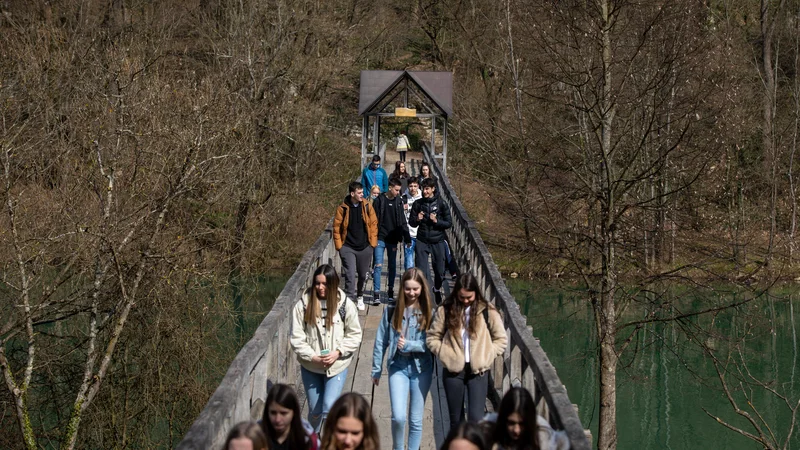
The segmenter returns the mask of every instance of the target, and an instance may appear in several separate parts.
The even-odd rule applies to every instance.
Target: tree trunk
[[[779,13],[780,7],[771,20],[769,9],[770,0],[761,0],[760,29],[762,41],[762,66],[764,90],[762,110],[762,149],[769,173],[770,195],[770,219],[769,240],[765,264],[769,265],[773,254],[776,231],[777,199],[777,166],[778,162],[773,133],[773,119],[775,112],[775,75],[773,67],[773,61],[772,46],[774,25]]]
[[[616,414],[616,371],[618,360],[616,349],[616,327],[617,321],[615,299],[616,280],[614,242],[613,222],[606,220],[612,218],[608,210],[604,212],[603,231],[602,280],[599,303],[596,307],[597,324],[600,349],[600,414],[598,445],[598,450],[608,450],[616,448],[617,440]]]
[[[601,180],[601,234],[600,238],[602,255],[601,274],[600,305],[595,304],[600,350],[600,397],[598,450],[616,450],[617,438],[616,415],[616,370],[618,361],[615,344],[616,328],[616,309],[615,300],[616,274],[614,244],[615,234],[615,187],[613,183],[612,164],[610,160],[612,147],[612,129],[615,110],[612,92],[612,56],[611,31],[614,26],[610,0],[601,0],[603,76],[604,74],[601,103],[601,151],[602,155]]]

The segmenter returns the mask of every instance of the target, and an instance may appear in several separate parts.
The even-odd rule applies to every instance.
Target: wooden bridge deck
[[[231,363],[224,378],[180,444],[178,449],[221,448],[230,429],[241,420],[257,420],[262,416],[269,383],[280,382],[294,384],[299,395],[304,396],[299,370],[289,344],[290,316],[294,304],[318,265],[327,262],[339,268],[339,258],[333,243],[330,223],[305,255],[268,314]],[[564,430],[574,450],[591,450],[591,437],[584,429],[573,405],[555,370],[508,290],[482,239],[457,197],[445,174],[433,163],[433,169],[443,201],[447,203],[453,215],[453,226],[447,233],[460,268],[472,272],[480,282],[485,296],[495,302],[503,315],[509,342],[504,354],[497,358],[491,371],[489,396],[486,406],[488,411],[511,386],[522,386],[530,391],[537,405],[537,410],[556,430]],[[387,378],[385,370],[380,386],[373,387],[370,377],[375,336],[384,305],[370,306],[358,315],[365,333],[360,348],[349,368],[344,391],[356,391],[369,400],[378,423],[382,448],[391,448],[391,412]],[[426,402],[421,449],[439,448],[449,427],[448,415],[440,377],[441,369],[435,365],[434,382]],[[384,153],[384,166],[388,172],[392,172],[397,153],[390,150]],[[418,173],[421,158],[410,151],[408,166],[410,173]],[[451,285],[444,283],[445,295],[450,291]],[[426,147],[425,156],[432,160],[431,152]],[[367,283],[366,292],[371,292],[372,283]]]
[[[371,374],[373,358],[373,349],[377,331],[387,300],[384,296],[379,306],[368,305],[374,298],[366,293],[372,293],[372,282],[368,281],[365,287],[365,301],[367,305],[365,311],[359,311],[359,318],[363,333],[362,341],[358,351],[349,367],[345,385],[342,392],[356,392],[362,394],[371,405],[373,414],[380,432],[381,448],[392,449],[391,424],[391,406],[389,394],[387,365],[384,361],[380,384],[375,387],[371,380]],[[441,370],[436,363],[432,386],[425,403],[422,438],[420,450],[436,450],[444,440],[449,429],[449,417],[440,376]],[[395,282],[395,292],[399,292],[399,279],[402,274],[403,260],[402,251],[398,251],[398,273]],[[386,288],[387,260],[384,255],[382,281],[382,288]],[[308,404],[303,398],[303,417],[308,418]],[[449,293],[451,283],[445,283],[444,288],[445,293]],[[408,430],[406,425],[406,439]]]
[[[362,394],[370,404],[380,432],[381,448],[392,449],[391,424],[391,407],[389,394],[387,369],[385,360],[379,386],[374,386],[371,381],[372,357],[376,334],[385,304],[376,306],[367,305],[365,311],[359,311],[359,317],[363,332],[362,342],[349,368],[343,392],[356,392]],[[420,446],[420,450],[436,450],[444,440],[449,429],[448,413],[441,381],[441,368],[437,365],[430,391],[426,399],[423,420],[422,440]],[[303,417],[308,418],[308,404],[303,398]],[[371,296],[365,296],[365,299],[371,300]],[[298,393],[304,397],[304,393]]]

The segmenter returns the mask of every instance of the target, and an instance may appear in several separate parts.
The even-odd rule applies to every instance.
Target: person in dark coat
[[[387,192],[378,196],[372,204],[378,220],[378,236],[377,245],[374,249],[374,267],[373,271],[374,297],[375,304],[379,304],[381,283],[382,266],[384,251],[387,255],[388,269],[386,292],[390,302],[394,297],[394,284],[396,273],[398,244],[405,243],[406,247],[411,245],[411,239],[404,209],[403,199],[400,194],[401,188],[401,181],[396,178],[391,178],[389,182],[389,188]]]
[[[415,265],[425,273],[434,291],[434,295],[438,305],[443,297],[441,292],[444,276],[447,250],[445,241],[446,237],[445,231],[451,227],[451,215],[449,209],[436,193],[436,185],[432,179],[424,179],[422,183],[422,198],[414,202],[409,218],[409,226],[418,226],[415,254]],[[430,265],[428,261],[429,255],[433,266],[434,273],[432,278]]]

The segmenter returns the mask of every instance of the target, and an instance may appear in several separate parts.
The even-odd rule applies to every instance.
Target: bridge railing
[[[289,342],[291,322],[291,310],[303,289],[307,287],[314,270],[321,264],[328,263],[339,269],[339,257],[334,257],[336,253],[332,237],[332,219],[313,246],[309,249],[277,298],[271,310],[256,330],[253,336],[238,353],[220,384],[177,448],[182,449],[221,449],[228,433],[236,423],[247,420],[259,420],[263,412],[269,383],[285,383],[299,387],[299,368]]]
[[[467,214],[448,179],[442,172],[437,163],[431,163],[438,184],[437,192],[450,209],[452,217],[452,226],[448,233],[448,239],[460,267],[471,272],[479,281],[485,298],[492,300],[503,315],[509,344],[504,355],[498,357],[490,374],[494,383],[493,402],[497,402],[504,392],[512,386],[522,386],[530,391],[538,407],[539,413],[545,417],[554,429],[565,431],[570,441],[572,450],[589,450],[591,446],[574,406],[569,400],[566,390],[538,340],[533,337],[531,328],[527,326],[526,318],[521,312],[518,304],[508,290],[497,267],[492,258],[474,223]],[[425,159],[430,162],[435,161],[429,149],[424,147]]]

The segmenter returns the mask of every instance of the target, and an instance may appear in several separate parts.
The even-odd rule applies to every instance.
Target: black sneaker
[[[373,299],[371,303],[372,306],[377,306],[381,304],[380,297],[380,292],[378,291],[374,291],[373,294]]]

